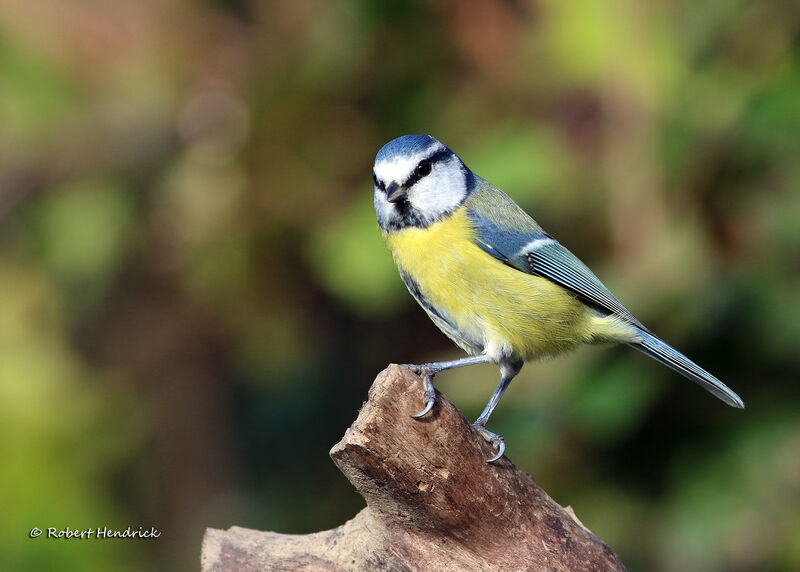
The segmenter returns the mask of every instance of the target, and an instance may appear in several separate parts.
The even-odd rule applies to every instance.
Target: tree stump
[[[420,378],[405,368],[393,364],[378,375],[355,422],[330,452],[333,461],[366,500],[367,507],[339,528],[307,535],[289,535],[233,527],[228,530],[207,529],[203,540],[201,569],[205,572],[230,571],[295,570],[341,571],[350,570],[460,570],[621,571],[626,569],[615,553],[579,521],[573,512],[554,502],[529,476],[504,457],[491,464],[484,461],[492,455],[491,448],[450,401],[438,393],[433,411],[420,420],[409,416],[420,409],[423,389]]]

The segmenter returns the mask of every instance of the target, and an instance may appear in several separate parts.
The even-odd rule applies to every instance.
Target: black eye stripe
[[[422,160],[414,170],[410,176],[403,185],[404,187],[409,188],[422,178],[427,175],[435,164],[453,155],[452,151],[446,148],[437,151],[427,158]],[[429,168],[426,172],[420,172],[419,168],[424,162],[428,162]]]

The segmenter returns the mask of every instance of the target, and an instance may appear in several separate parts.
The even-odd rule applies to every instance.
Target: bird
[[[498,461],[505,451],[505,439],[487,429],[488,421],[507,388],[525,362],[557,356],[585,344],[627,344],[690,379],[732,407],[744,408],[743,400],[725,384],[648,330],[609,290],[586,265],[548,233],[504,192],[472,172],[451,149],[430,135],[403,135],[385,144],[376,155],[373,172],[375,212],[383,240],[391,254],[408,291],[440,329],[469,356],[451,361],[404,365],[423,378],[423,409],[411,416],[418,418],[428,414],[435,404],[434,376],[441,371],[482,363],[497,364],[501,379],[474,426],[496,452],[487,462]]]

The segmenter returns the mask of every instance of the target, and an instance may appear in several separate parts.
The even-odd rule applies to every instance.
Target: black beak
[[[407,193],[405,189],[394,182],[390,183],[386,189],[387,195],[387,200],[392,203],[396,203],[406,199]]]

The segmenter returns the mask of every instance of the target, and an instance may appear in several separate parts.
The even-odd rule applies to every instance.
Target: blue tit
[[[426,415],[435,403],[433,376],[440,371],[480,363],[494,363],[500,368],[500,382],[474,426],[498,451],[490,462],[502,457],[506,446],[502,438],[486,429],[490,417],[509,384],[525,361],[555,356],[583,344],[625,343],[668,366],[735,408],[744,408],[743,401],[726,385],[650,332],[601,282],[587,266],[551,236],[502,191],[472,172],[452,150],[428,135],[406,135],[388,142],[377,154],[374,165],[374,206],[383,238],[411,295],[445,334],[470,355],[464,359],[409,366],[423,377],[425,408],[414,417]]]

